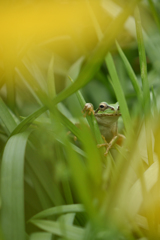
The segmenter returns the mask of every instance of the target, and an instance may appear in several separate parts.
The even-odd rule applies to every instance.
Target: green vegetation
[[[136,0],[126,1],[80,1],[78,7],[73,0],[55,2],[49,1],[39,3],[35,1],[2,5],[6,12],[1,18],[2,22],[6,22],[4,26],[11,35],[8,40],[4,37],[0,41],[1,46],[0,83],[0,216],[0,240],[147,240],[160,239],[160,150],[159,146],[160,136],[159,116],[160,102],[160,85],[159,78],[160,50],[159,46],[160,38],[159,25],[160,2],[151,0],[145,1]],[[112,103],[119,102],[121,114],[119,121],[119,132],[127,136],[122,147],[116,143],[105,157],[105,147],[99,149],[96,145],[104,142],[93,114],[84,118],[82,111],[86,102],[91,102],[97,108],[101,101]],[[22,6],[32,8],[33,12],[37,8],[42,19],[39,25],[36,18],[31,20],[36,22],[33,26],[34,32],[23,28],[24,40],[20,32],[12,32],[12,27],[8,29],[9,14],[16,14]],[[63,21],[55,24],[56,15],[56,8],[61,9],[65,15]],[[55,19],[49,18],[50,22],[46,22],[40,7],[48,14],[53,7]],[[25,11],[23,17],[17,20],[17,30],[21,27],[18,20],[25,24]],[[74,21],[71,13],[75,8]],[[44,34],[38,34],[41,29]],[[84,22],[89,18],[91,22]],[[48,29],[44,30],[47,25]]]

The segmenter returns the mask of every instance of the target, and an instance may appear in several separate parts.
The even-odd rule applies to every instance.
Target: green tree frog
[[[109,150],[115,142],[116,142],[121,145],[122,141],[125,137],[123,135],[119,134],[118,133],[118,118],[121,116],[120,109],[118,102],[114,104],[109,104],[106,102],[101,102],[96,110],[93,109],[93,105],[90,103],[86,103],[83,109],[83,111],[84,113],[89,115],[92,113],[93,113],[96,119],[99,126],[100,131],[102,135],[105,140],[105,143],[103,144],[98,144],[98,147],[105,146],[107,146],[107,149],[105,153],[106,156]]]

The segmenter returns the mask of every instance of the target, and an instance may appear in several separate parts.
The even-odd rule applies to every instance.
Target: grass
[[[52,39],[47,29],[45,41],[50,44],[41,49],[43,41],[39,39],[40,44],[35,40],[27,46],[28,51],[17,50],[18,57],[10,64],[4,65],[1,76],[0,119],[0,164],[1,168],[0,181],[1,186],[0,227],[0,239],[5,240],[65,240],[69,239],[73,240],[140,239],[159,239],[160,235],[159,228],[160,221],[159,190],[160,175],[159,166],[159,101],[160,83],[155,79],[160,77],[156,62],[160,61],[158,52],[152,35],[159,35],[158,29],[160,22],[158,16],[159,4],[150,0],[145,8],[142,1],[138,7],[138,0],[132,0],[124,6],[121,13],[110,21],[105,29],[98,14],[99,3],[94,4],[90,2],[83,3],[90,15],[93,31],[96,36],[96,43],[88,51],[86,42],[75,40],[72,55],[77,51],[79,58],[75,55],[74,60],[67,60],[60,50],[55,44],[56,38]],[[93,114],[84,118],[82,110],[87,101],[93,102],[96,108],[101,101],[114,102],[119,101],[121,114],[119,131],[127,137],[122,147],[115,144],[106,157],[104,155],[105,147],[98,149],[96,145],[103,142],[97,123]],[[135,23],[137,40],[130,39],[128,43],[124,41],[126,33],[123,28],[128,16],[134,12],[132,19]],[[65,35],[57,42],[64,41],[71,41]],[[131,55],[136,48],[138,61]],[[143,20],[149,14],[147,25]],[[154,31],[150,32],[149,25],[154,26]],[[64,84],[59,84],[62,78]],[[108,8],[112,16],[112,9]],[[152,6],[151,11],[148,6]],[[85,30],[84,25],[81,30]]]

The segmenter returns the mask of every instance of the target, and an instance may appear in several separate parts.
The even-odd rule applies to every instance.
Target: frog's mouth
[[[113,113],[95,113],[95,116],[98,117],[98,116],[105,117],[119,116],[117,117],[121,116],[121,113],[115,112]]]

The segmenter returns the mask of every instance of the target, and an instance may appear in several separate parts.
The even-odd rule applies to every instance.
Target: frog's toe
[[[104,147],[108,147],[109,144],[106,142],[105,143],[99,144],[97,144],[97,148]]]

